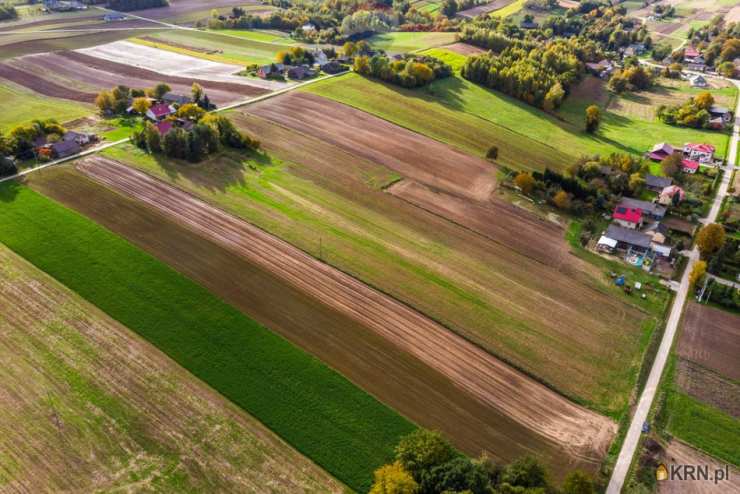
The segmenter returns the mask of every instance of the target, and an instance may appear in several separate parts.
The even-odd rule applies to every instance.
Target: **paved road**
[[[688,278],[693,265],[699,258],[698,250],[694,248],[690,253],[689,262],[683,276],[671,309],[664,335],[659,348],[652,368],[634,414],[607,489],[607,494],[620,494],[640,439],[642,425],[646,420],[654,399],[668,357],[676,334],[681,315],[689,290]],[[714,202],[707,217],[702,222],[710,223],[716,220],[723,199],[727,194],[732,169],[737,161],[737,145],[740,134],[740,126],[736,118],[730,143],[730,149],[724,174]],[[740,111],[740,98],[737,103],[735,114],[737,116]],[[740,82],[732,81],[739,89]]]

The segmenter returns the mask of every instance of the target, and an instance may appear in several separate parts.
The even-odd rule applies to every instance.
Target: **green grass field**
[[[156,42],[156,47],[162,49],[206,59],[225,63],[244,64],[263,64],[273,62],[278,52],[286,49],[286,41],[283,37],[277,42],[268,41],[264,39],[268,34],[251,31],[243,31],[239,36],[232,31],[224,31],[225,35],[220,35],[221,31],[183,31],[179,30],[147,35],[144,39],[136,37],[135,41],[151,45]]]
[[[236,30],[225,29],[210,31],[216,34],[234,36],[248,40],[266,43],[289,44],[294,44],[296,43],[290,36],[283,32],[268,30]]]
[[[92,221],[25,187],[14,183],[0,184],[0,240],[13,250],[158,347],[185,368],[261,421],[301,452],[354,489],[365,490],[369,487],[373,470],[388,460],[399,437],[414,429],[413,425],[332,370],[228,305],[197,284]]]
[[[2,104],[2,111],[0,111],[0,132],[6,132],[18,125],[30,122],[35,119],[55,118],[61,123],[89,115],[94,112],[93,106],[71,101],[43,96],[15,85],[7,84],[0,84],[0,100]]]
[[[514,15],[524,8],[526,0],[515,0],[514,2],[500,9],[493,11],[488,15],[497,17],[504,18]]]
[[[385,50],[390,53],[399,53],[417,51],[450,44],[455,41],[455,33],[451,32],[393,32],[389,33],[377,34],[367,40],[373,48]]]
[[[602,124],[596,135],[586,133],[582,124],[585,108],[593,102],[586,97],[569,97],[556,115],[552,115],[495,91],[477,85],[456,76],[436,81],[425,88],[408,90],[367,79],[352,74],[312,85],[305,90],[339,101],[454,146],[465,152],[482,156],[492,144],[499,147],[499,163],[518,169],[562,169],[583,155],[623,152],[640,155],[658,142],[664,141],[679,145],[689,141],[715,144],[719,156],[725,156],[728,134],[669,126],[656,120],[649,121],[604,110]],[[457,69],[462,65],[465,57],[440,47],[423,52],[443,59]],[[733,94],[735,90],[731,88],[721,90],[725,96]]]

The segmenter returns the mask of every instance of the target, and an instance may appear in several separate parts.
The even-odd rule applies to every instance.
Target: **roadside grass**
[[[24,88],[9,83],[0,85],[0,100],[2,104],[2,111],[0,111],[0,132],[6,132],[18,125],[28,123],[35,119],[55,118],[62,123],[93,114],[94,110],[93,106],[82,103],[40,95]]]
[[[413,430],[413,424],[365,393],[334,371],[244,315],[189,279],[90,220],[19,184],[10,182],[0,185],[0,240],[13,250],[158,347],[186,369],[257,418],[301,452],[356,491],[368,490],[373,470],[389,459],[400,436]]]
[[[558,277],[545,284],[539,280],[543,273],[535,262],[506,248],[465,235],[465,242],[457,238],[464,233],[409,208],[378,190],[399,177],[382,167],[372,165],[347,153],[312,147],[287,135],[266,137],[253,120],[242,122],[266,144],[279,138],[305,149],[302,153],[321,156],[321,161],[343,163],[341,170],[314,172],[310,163],[293,166],[279,150],[266,157],[221,156],[198,165],[156,159],[127,144],[103,150],[104,155],[132,165],[207,200],[285,240],[304,251],[406,303],[478,343],[509,363],[546,383],[576,401],[618,419],[627,403],[641,360],[641,341],[650,328],[640,326],[648,316],[609,298],[624,297],[623,301],[653,310],[649,302],[626,296],[606,281],[603,271],[589,277],[579,289],[602,302],[590,302],[593,311],[580,305],[571,316],[574,328],[559,327],[541,306],[523,315],[523,305],[558,296],[551,284],[564,282]],[[591,320],[591,313],[611,314],[617,304],[622,323],[610,319]],[[619,342],[619,356],[604,351],[601,336]],[[566,354],[572,363],[565,368],[557,363]],[[300,164],[301,156],[291,155],[290,159]],[[570,294],[561,303],[571,304]],[[347,187],[347,194],[336,187]]]
[[[423,50],[448,44],[454,43],[455,39],[455,33],[451,32],[391,32],[389,33],[376,34],[367,40],[374,49],[381,49],[390,53],[400,53]]]

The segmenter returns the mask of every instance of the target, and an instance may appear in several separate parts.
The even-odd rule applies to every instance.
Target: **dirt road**
[[[144,174],[107,159],[97,157],[87,159],[78,166],[81,170],[98,181],[140,201],[212,239],[257,264],[267,267],[291,285],[311,295],[320,302],[341,311],[375,331],[379,335],[450,378],[458,386],[489,406],[500,411],[538,434],[559,444],[573,456],[588,461],[601,459],[616,430],[616,424],[604,417],[577,406],[420,314],[298,250],[285,242],[264,232],[193,197]]]

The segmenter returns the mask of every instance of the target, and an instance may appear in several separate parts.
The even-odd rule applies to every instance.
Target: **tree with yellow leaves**
[[[145,115],[151,106],[151,103],[149,99],[145,97],[138,97],[133,100],[132,105],[133,110],[142,116]]]
[[[419,490],[419,486],[410,473],[408,473],[398,461],[392,464],[382,466],[374,472],[374,483],[369,494],[416,494]]]
[[[689,282],[691,286],[695,286],[696,283],[702,279],[706,272],[707,266],[707,262],[699,260],[695,263],[689,275]]]

